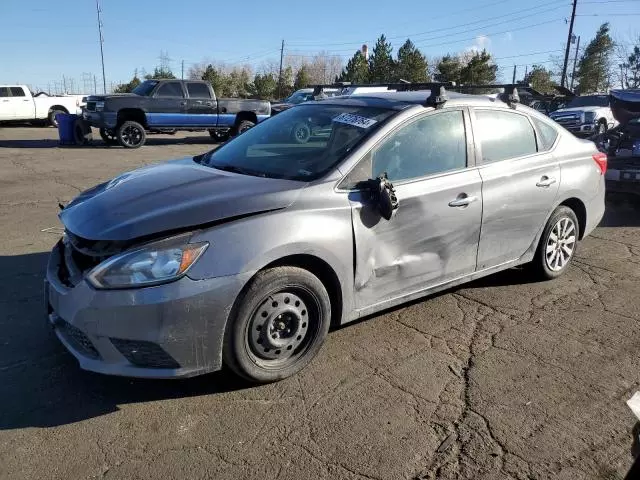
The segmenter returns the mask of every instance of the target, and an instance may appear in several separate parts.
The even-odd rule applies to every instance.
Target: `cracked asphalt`
[[[566,275],[553,282],[531,283],[523,270],[513,269],[333,331],[316,360],[300,374],[281,383],[251,388],[224,372],[184,381],[147,381],[107,377],[81,371],[45,324],[42,301],[42,276],[48,252],[59,236],[41,230],[59,226],[56,215],[58,202],[67,202],[80,191],[121,172],[151,162],[200,153],[210,148],[208,135],[152,136],[148,145],[134,152],[100,145],[90,148],[58,148],[53,128],[0,128],[0,415],[0,479],[207,479],[573,479],[622,479],[630,466],[634,418],[624,403],[640,385],[640,207],[621,197],[609,200],[606,217],[593,235],[580,244],[577,258]]]

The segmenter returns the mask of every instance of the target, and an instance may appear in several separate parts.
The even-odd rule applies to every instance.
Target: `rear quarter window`
[[[539,134],[538,141],[538,146],[540,151],[546,151],[550,149],[554,144],[558,136],[557,130],[552,126],[545,122],[538,119],[532,117],[532,120]]]

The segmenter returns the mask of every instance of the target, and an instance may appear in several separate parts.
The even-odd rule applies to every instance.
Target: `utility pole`
[[[514,84],[515,86],[516,81],[516,77],[517,67],[514,63],[513,72],[512,84]]]
[[[104,62],[103,47],[104,40],[102,32],[101,10],[99,0],[96,0],[97,15],[98,21],[99,38],[101,59],[102,72],[103,86],[103,93],[105,94],[107,93],[106,88],[106,82]]]
[[[580,36],[577,37],[577,42],[574,60],[572,76],[571,75],[571,80],[570,89],[573,90],[574,86],[574,82],[576,70],[578,54],[579,54],[580,42]]]
[[[182,60],[181,63],[181,79],[184,80],[184,60]]]
[[[67,93],[67,88],[66,79],[64,75],[62,76],[63,84],[63,93]]]
[[[94,89],[94,93],[97,94],[97,79],[95,75],[93,75]]]
[[[566,46],[565,54],[561,79],[561,86],[564,87],[565,85],[569,57],[571,41],[573,34],[573,29],[576,12],[577,2],[579,0],[573,0],[572,12]]]
[[[282,41],[281,47],[280,64],[279,68],[278,87],[278,98],[281,98],[282,78],[283,59],[284,51],[284,38]]]

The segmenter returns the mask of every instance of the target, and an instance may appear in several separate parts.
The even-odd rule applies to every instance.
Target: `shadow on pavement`
[[[92,149],[98,148],[105,149],[109,148],[125,150],[119,145],[110,146],[98,139],[87,145],[59,145],[58,139],[37,139],[33,140],[23,139],[18,140],[0,140],[0,148],[23,148],[27,149],[40,148]],[[210,138],[208,134],[204,133],[202,137],[198,136],[161,138],[148,137],[144,146],[175,145],[185,144],[192,145],[196,145],[205,144],[213,147],[217,144]]]
[[[64,349],[45,320],[43,300],[43,279],[48,253],[42,253],[0,257],[0,330],[0,382],[2,393],[0,397],[0,430],[34,427],[50,427],[68,424],[118,411],[118,405],[164,399],[206,395],[248,388],[247,384],[226,372],[218,372],[191,379],[179,380],[145,380],[105,376],[82,371],[74,357]]]
[[[607,193],[605,214],[599,225],[601,227],[636,227],[640,226],[640,184],[638,185],[639,195],[631,195],[619,193]]]

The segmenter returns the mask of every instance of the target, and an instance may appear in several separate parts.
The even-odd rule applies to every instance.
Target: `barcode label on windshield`
[[[343,113],[333,118],[334,122],[342,123],[366,129],[378,122],[376,120],[349,113]]]

